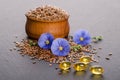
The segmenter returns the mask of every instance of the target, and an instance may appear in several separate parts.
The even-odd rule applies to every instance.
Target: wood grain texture
[[[68,36],[69,32],[69,24],[68,19],[60,21],[40,21],[32,19],[27,17],[26,26],[26,32],[28,36],[28,37],[32,38],[37,39],[41,36],[40,35],[47,32],[52,34],[55,38],[63,38]]]

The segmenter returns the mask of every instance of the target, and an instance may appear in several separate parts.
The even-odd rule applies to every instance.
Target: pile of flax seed
[[[28,12],[26,14],[27,17],[37,20],[46,21],[58,21],[68,19],[69,15],[66,11],[61,9],[62,8],[54,7],[56,6],[44,5],[46,6],[42,6],[37,8],[33,10],[31,10]]]

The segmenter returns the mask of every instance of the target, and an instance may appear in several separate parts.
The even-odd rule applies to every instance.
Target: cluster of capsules
[[[86,65],[88,65],[92,62],[92,58],[88,56],[82,56],[79,61],[79,62],[73,64],[73,69],[76,71],[85,71],[86,70],[88,66]],[[98,75],[102,75],[104,71],[103,67],[102,67],[99,65],[93,65],[92,67],[91,65],[89,69],[92,74]],[[70,69],[72,64],[70,62],[66,61],[63,62],[62,61],[59,65],[59,68],[62,70],[69,70]]]

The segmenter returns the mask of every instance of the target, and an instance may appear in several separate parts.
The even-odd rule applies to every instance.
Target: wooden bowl
[[[68,19],[56,21],[50,21],[36,20],[34,18],[30,18],[27,16],[26,15],[27,19],[26,24],[25,30],[26,28],[26,32],[28,36],[29,37],[34,39],[38,39],[42,33],[44,33],[48,32],[52,34],[55,38],[64,38],[68,36],[69,32],[69,24]]]

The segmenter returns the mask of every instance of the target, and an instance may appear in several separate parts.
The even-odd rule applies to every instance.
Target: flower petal
[[[53,41],[54,39],[54,37],[49,33],[43,33],[40,37],[38,41],[38,44],[41,48],[46,49],[50,49]],[[49,44],[46,44],[46,41],[49,41]]]
[[[61,56],[65,56],[69,53],[70,49],[70,45],[69,45],[68,41],[62,38],[58,38],[54,40],[51,47],[51,50],[54,55]],[[61,50],[59,50],[59,46],[60,47],[64,48]]]
[[[84,30],[80,30],[76,32],[73,38],[73,40],[74,42],[83,46],[87,45],[91,42],[91,38],[88,32],[89,31]],[[83,41],[80,40],[80,38],[83,38]]]

